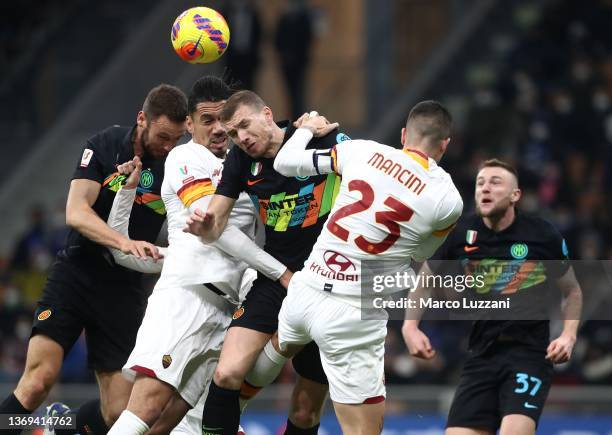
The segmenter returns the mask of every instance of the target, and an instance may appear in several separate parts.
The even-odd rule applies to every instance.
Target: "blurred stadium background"
[[[410,106],[423,98],[438,98],[452,110],[456,129],[444,163],[461,189],[468,212],[472,207],[473,178],[479,162],[494,155],[517,164],[524,193],[521,209],[538,213],[553,221],[566,237],[574,260],[612,260],[612,0],[304,0],[210,1],[204,4],[225,12],[233,34],[229,50],[215,65],[193,66],[182,62],[172,51],[168,35],[175,15],[196,3],[184,0],[101,0],[25,0],[0,4],[0,139],[3,143],[0,174],[0,397],[13,390],[23,368],[33,309],[44,283],[46,271],[65,234],[63,210],[68,183],[85,138],[110,124],[132,124],[148,88],[165,81],[187,90],[196,77],[209,73],[221,73],[230,61],[235,72],[250,81],[251,65],[255,88],[282,119],[298,109],[314,109],[339,122],[353,138],[366,137],[399,146],[399,130]],[[439,322],[424,325],[440,355],[428,363],[409,358],[396,322],[389,325],[386,362],[389,396],[386,434],[440,434],[464,356],[469,325]],[[538,433],[571,435],[612,434],[612,322],[591,320],[582,326],[572,362],[556,367],[555,381]],[[284,419],[293,373],[288,366],[277,383],[250,406],[245,419],[248,435],[276,434]],[[75,405],[98,394],[92,374],[86,369],[84,343],[80,340],[66,360],[61,381],[50,398]],[[289,96],[275,39],[284,30],[282,50],[308,50],[309,60],[296,66],[305,74],[306,101]],[[330,409],[320,433],[339,433]],[[233,20],[251,31],[243,35]]]

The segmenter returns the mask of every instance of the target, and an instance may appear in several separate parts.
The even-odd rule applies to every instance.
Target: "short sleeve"
[[[444,237],[450,233],[459,219],[463,210],[463,202],[461,196],[453,184],[450,192],[443,196],[438,206],[437,213],[437,226],[433,232],[434,235],[440,237]]]
[[[549,227],[547,242],[547,251],[550,252],[550,259],[548,268],[556,279],[564,275],[570,267],[569,252],[566,241],[558,230],[551,224],[547,223]]]
[[[188,207],[197,200],[201,198],[215,193],[215,188],[212,182],[214,168],[210,161],[193,157],[187,148],[183,149],[177,148],[167,157],[165,165],[164,182],[172,192],[175,192],[183,204]]]
[[[76,168],[71,179],[87,179],[95,181],[101,184],[103,183],[105,177],[103,160],[105,159],[104,152],[99,145],[92,140],[88,140],[84,147],[77,163]]]
[[[239,195],[244,189],[246,176],[244,167],[244,159],[242,155],[242,151],[236,146],[233,146],[225,160],[221,180],[217,187],[216,194],[225,196],[231,198],[238,199]]]
[[[365,140],[346,140],[336,144],[332,149],[331,154],[333,171],[340,175],[341,175],[348,162],[357,156],[369,151],[372,151],[377,144],[376,142]]]

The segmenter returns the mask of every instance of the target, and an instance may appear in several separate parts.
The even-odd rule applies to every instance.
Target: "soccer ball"
[[[213,9],[206,7],[193,7],[183,12],[175,19],[171,31],[171,40],[174,50],[181,59],[193,64],[209,63],[215,61],[224,53],[228,46],[230,38],[230,30],[223,16]]]

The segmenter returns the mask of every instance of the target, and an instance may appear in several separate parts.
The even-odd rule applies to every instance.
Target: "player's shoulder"
[[[470,230],[477,230],[481,226],[482,222],[482,218],[475,213],[471,213],[466,215],[462,215],[457,222],[457,224],[453,232],[456,233],[461,233]]]
[[[177,146],[171,150],[166,159],[165,166],[167,171],[172,168],[173,169],[177,167],[181,170],[181,173],[186,173],[193,170],[200,171],[207,168],[212,169],[217,168],[222,166],[222,161],[204,146],[191,141],[184,144]]]
[[[216,157],[205,147],[190,140],[189,142],[179,145],[173,148],[166,158],[172,160],[188,158],[209,159],[216,159]]]
[[[347,134],[339,129],[335,129],[326,135],[321,137],[315,138],[309,142],[316,148],[330,148],[336,145],[352,140]]]
[[[439,187],[436,190],[443,200],[456,202],[463,202],[460,193],[455,184],[450,173],[440,166],[434,161],[430,159],[429,171],[427,172],[430,182],[434,183]]]
[[[398,151],[397,149],[377,142],[372,140],[362,139],[350,139],[337,143],[336,150],[342,150],[345,154],[362,153],[379,153],[387,157]]]
[[[541,238],[548,239],[556,239],[560,237],[560,233],[553,223],[546,219],[540,216],[521,212],[518,216],[519,222],[519,230],[521,231],[528,232]]]
[[[97,148],[106,148],[114,146],[120,146],[123,144],[131,141],[131,137],[134,127],[127,127],[116,125],[112,125],[96,133],[88,139],[88,144]]]

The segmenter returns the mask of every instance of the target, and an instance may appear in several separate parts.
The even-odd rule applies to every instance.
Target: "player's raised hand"
[[[125,180],[124,188],[133,189],[138,186],[142,170],[142,163],[140,157],[136,156],[131,160],[123,163],[117,166],[117,171],[121,174],[129,174],[129,177]]]
[[[563,334],[548,345],[546,359],[550,360],[553,364],[560,364],[568,361],[571,357],[576,338],[572,336]]]
[[[134,255],[135,257],[143,259],[149,257],[153,258],[156,261],[162,257],[157,247],[153,244],[145,241],[133,240],[127,238],[121,243],[120,249],[123,253],[128,254]]]
[[[215,220],[215,215],[205,212],[197,208],[186,221],[187,226],[183,230],[183,232],[191,233],[197,236],[205,236],[207,232],[211,231],[214,226]]]
[[[428,337],[417,327],[402,327],[402,334],[410,354],[415,357],[425,359],[431,359],[436,355],[436,351],[432,347]]]
[[[326,135],[335,129],[339,127],[339,123],[335,122],[331,123],[323,116],[319,115],[316,111],[313,111],[308,114],[304,114],[299,118],[295,121],[294,125],[298,128],[306,128],[310,130],[315,137],[321,137]]]

